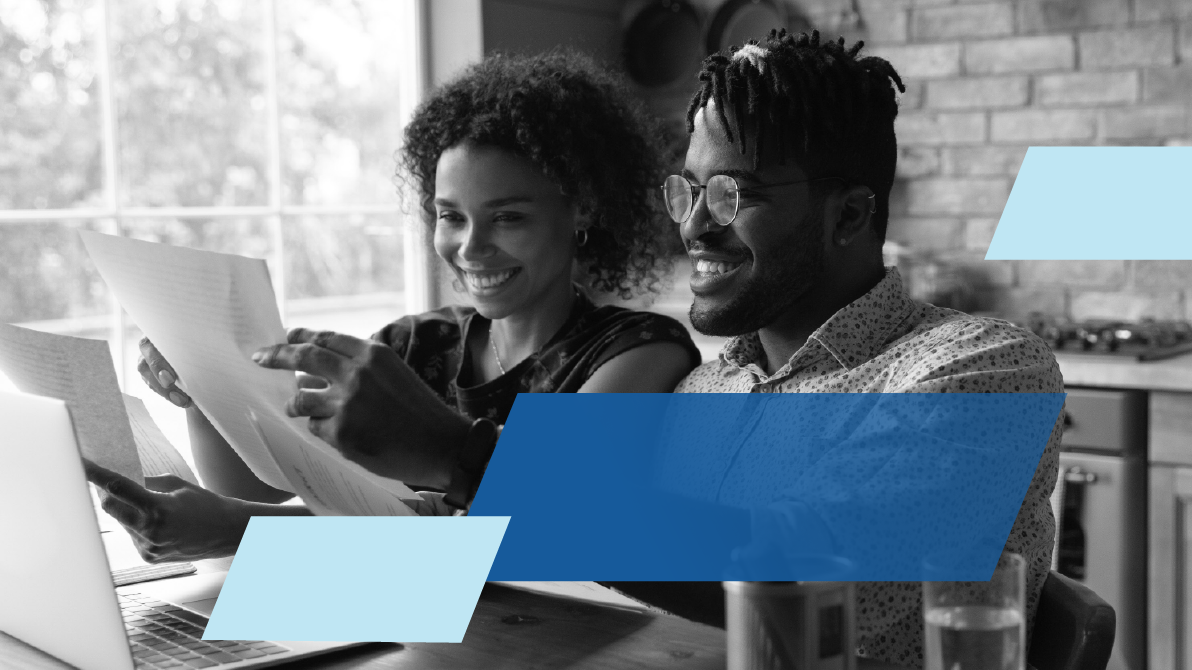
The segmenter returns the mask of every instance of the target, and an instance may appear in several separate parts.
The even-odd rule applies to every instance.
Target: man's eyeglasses
[[[828,180],[844,181],[839,178],[833,177],[756,185],[746,189],[739,186],[735,178],[727,175],[714,175],[703,185],[695,183],[680,175],[671,175],[665,181],[661,188],[668,213],[676,223],[683,223],[689,219],[694,211],[700,190],[706,190],[707,206],[713,220],[720,226],[729,226],[735,219],[739,209],[741,194],[767,188]]]

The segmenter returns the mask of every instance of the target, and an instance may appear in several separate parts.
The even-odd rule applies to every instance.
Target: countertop
[[[1057,353],[1056,355],[1066,386],[1087,386],[1181,392],[1192,392],[1192,354],[1187,354],[1164,360],[1142,362],[1126,357],[1099,356]]]

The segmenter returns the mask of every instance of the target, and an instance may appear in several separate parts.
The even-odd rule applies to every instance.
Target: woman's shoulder
[[[593,308],[587,319],[590,327],[614,328],[656,333],[680,341],[691,341],[690,334],[682,323],[671,317],[654,312],[626,308],[613,305],[606,305]]]
[[[458,341],[463,328],[469,318],[475,314],[475,310],[468,306],[450,305],[438,309],[418,314],[406,315],[387,325],[372,336],[373,340],[387,345],[402,353],[408,348],[411,338],[423,342],[449,341],[453,344]]]
[[[599,351],[596,355],[597,364],[602,363],[631,349],[650,344],[674,344],[684,349],[696,365],[699,361],[699,352],[685,326],[674,318],[659,313],[631,309],[613,305],[605,305],[594,308],[582,317],[573,332],[574,338]]]

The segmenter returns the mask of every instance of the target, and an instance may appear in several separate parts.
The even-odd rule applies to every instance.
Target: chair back
[[[1104,670],[1108,664],[1115,637],[1116,617],[1114,609],[1091,589],[1082,583],[1052,571],[1045,581],[1035,618],[1028,658],[1029,664],[1038,670]]]

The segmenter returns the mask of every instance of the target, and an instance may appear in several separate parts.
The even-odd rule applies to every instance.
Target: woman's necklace
[[[506,374],[506,372],[501,361],[495,342],[495,335],[490,324],[489,340],[498,368],[502,376]]]

